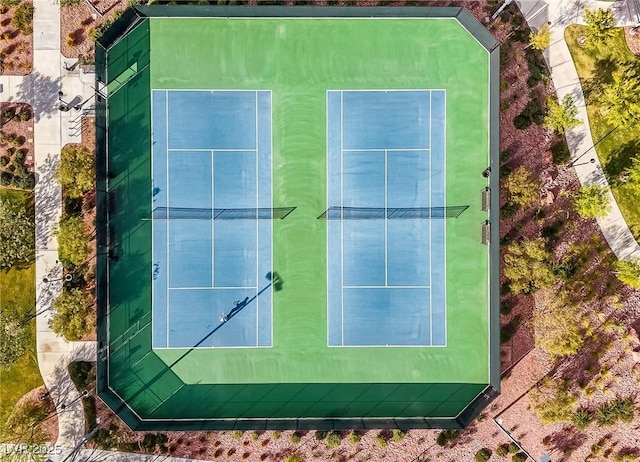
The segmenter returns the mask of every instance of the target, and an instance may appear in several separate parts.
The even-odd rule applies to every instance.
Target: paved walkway
[[[61,147],[70,142],[80,142],[79,111],[60,112],[58,91],[64,91],[63,100],[76,104],[91,96],[93,91],[89,84],[93,81],[92,75],[82,76],[79,69],[70,72],[64,69],[65,60],[60,51],[60,23],[59,4],[50,0],[34,0],[34,46],[33,55],[34,67],[32,73],[24,77],[0,76],[1,91],[0,101],[17,101],[30,103],[34,112],[34,152],[36,179],[35,196],[36,231],[36,305],[36,343],[39,368],[44,381],[57,407],[59,429],[58,446],[73,448],[84,437],[84,417],[79,394],[70,379],[67,369],[68,362],[77,360],[96,361],[96,342],[68,342],[51,331],[48,322],[51,316],[51,303],[61,291],[62,268],[57,259],[57,241],[53,233],[57,226],[61,213],[61,192],[59,184],[52,177],[59,160]],[[53,282],[42,282],[45,277]]]
[[[578,178],[583,185],[593,185],[598,184],[606,187],[612,209],[606,217],[597,220],[607,242],[618,259],[629,259],[640,258],[640,246],[629,229],[612,194],[595,149],[587,114],[583,91],[564,36],[565,28],[570,24],[583,23],[582,17],[585,8],[605,8],[613,10],[618,26],[631,25],[638,23],[638,2],[634,0],[612,2],[576,0],[521,0],[516,1],[532,29],[537,29],[543,24],[549,21],[552,34],[550,47],[544,51],[544,56],[551,71],[551,75],[559,100],[569,93],[578,107],[578,117],[583,124],[567,131],[567,142]],[[589,163],[590,159],[594,159],[595,163]]]

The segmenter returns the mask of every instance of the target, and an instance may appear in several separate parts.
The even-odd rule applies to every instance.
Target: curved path
[[[36,344],[39,368],[45,384],[57,408],[59,435],[56,444],[71,449],[81,440],[85,433],[83,412],[79,394],[70,379],[67,369],[68,363],[75,360],[96,361],[96,342],[69,342],[54,333],[49,326],[52,302],[61,290],[62,268],[57,259],[57,242],[54,233],[60,219],[62,206],[60,185],[52,177],[59,160],[61,147],[70,142],[80,142],[80,112],[73,110],[66,112],[59,111],[58,91],[64,91],[63,99],[67,102],[72,101],[76,104],[91,96],[92,75],[83,75],[78,68],[72,71],[66,71],[64,58],[60,52],[60,17],[59,4],[51,0],[34,0],[33,41],[33,71],[29,75],[21,77],[0,76],[0,101],[28,102],[32,107],[34,114],[34,153],[36,180],[35,193],[36,243]],[[53,282],[42,282],[45,277]]]
[[[578,178],[583,185],[601,185],[606,187],[611,206],[610,212],[603,218],[597,220],[605,238],[617,258],[621,260],[640,258],[640,246],[632,234],[612,194],[598,157],[595,151],[586,108],[584,96],[577,72],[564,37],[565,30],[568,25],[576,23],[583,23],[582,18],[585,8],[600,8],[613,10],[618,26],[638,24],[639,18],[638,0],[627,0],[614,2],[575,0],[519,0],[517,3],[531,28],[536,30],[546,22],[550,22],[551,36],[551,45],[542,53],[551,71],[551,75],[559,100],[568,94],[572,96],[578,108],[577,116],[582,124],[567,131],[567,142]],[[593,158],[595,163],[588,162]]]

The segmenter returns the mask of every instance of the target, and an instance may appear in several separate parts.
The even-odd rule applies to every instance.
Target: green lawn
[[[35,346],[36,327],[34,318],[30,323],[31,333],[30,345],[24,356],[9,370],[0,370],[0,427],[5,423],[15,404],[25,393],[43,384],[38,367]],[[12,268],[8,270],[0,269],[0,315],[4,308],[10,304],[17,308],[20,313],[27,313],[35,305],[35,262],[24,268]],[[1,189],[0,194],[1,198],[21,203],[33,213],[33,194],[27,192]]]
[[[585,26],[571,25],[566,29],[566,39],[579,75],[585,95],[589,120],[594,143],[607,136],[595,147],[617,202],[625,219],[636,239],[640,241],[640,202],[628,186],[619,182],[620,174],[631,165],[632,158],[640,152],[640,133],[637,125],[615,129],[608,137],[607,134],[614,128],[605,121],[601,114],[597,99],[597,90],[601,84],[609,82],[613,71],[623,63],[632,61],[636,66],[640,65],[640,58],[632,54],[627,47],[623,30],[618,28],[615,36],[604,50],[598,53],[590,52],[577,44],[578,38],[585,35]]]

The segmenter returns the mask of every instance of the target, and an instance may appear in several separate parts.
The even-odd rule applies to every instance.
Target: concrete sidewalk
[[[611,208],[607,216],[597,220],[605,238],[617,258],[621,260],[640,258],[640,246],[632,234],[612,194],[595,149],[588,119],[584,96],[577,72],[564,37],[565,30],[568,25],[576,23],[583,23],[582,17],[585,9],[594,8],[612,9],[618,26],[637,24],[638,19],[637,2],[631,0],[615,2],[572,0],[519,0],[517,3],[532,29],[536,30],[545,23],[550,23],[551,34],[551,44],[543,53],[551,72],[551,77],[560,100],[567,94],[572,96],[578,108],[577,116],[582,123],[578,126],[567,131],[566,137],[572,160],[576,163],[574,167],[581,184],[586,185],[603,185],[607,190]],[[589,162],[593,157],[594,163]]]
[[[0,76],[1,91],[0,101],[26,102],[32,106],[34,115],[34,154],[36,179],[35,194],[36,246],[36,344],[39,368],[45,384],[58,410],[59,437],[56,443],[62,447],[73,448],[84,436],[84,415],[79,394],[70,379],[67,369],[69,362],[79,360],[96,361],[96,342],[68,342],[54,333],[49,326],[52,303],[62,289],[62,267],[58,261],[57,242],[54,233],[57,228],[62,209],[62,196],[60,187],[53,177],[63,144],[73,142],[80,143],[80,131],[76,119],[81,114],[76,111],[61,112],[58,91],[64,91],[64,101],[83,101],[94,93],[91,87],[78,71],[70,72],[64,69],[64,59],[60,51],[60,17],[59,4],[51,0],[34,0],[33,39],[33,71],[28,76]],[[50,282],[42,282],[46,276]]]

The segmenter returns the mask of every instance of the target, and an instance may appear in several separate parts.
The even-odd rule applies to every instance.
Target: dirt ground
[[[0,14],[0,26],[2,43],[0,46],[0,74],[5,75],[27,75],[32,71],[33,57],[33,38],[32,34],[26,35],[21,34],[11,23],[14,13],[18,5],[6,9],[8,10]],[[23,0],[22,3],[32,3],[32,0]]]

